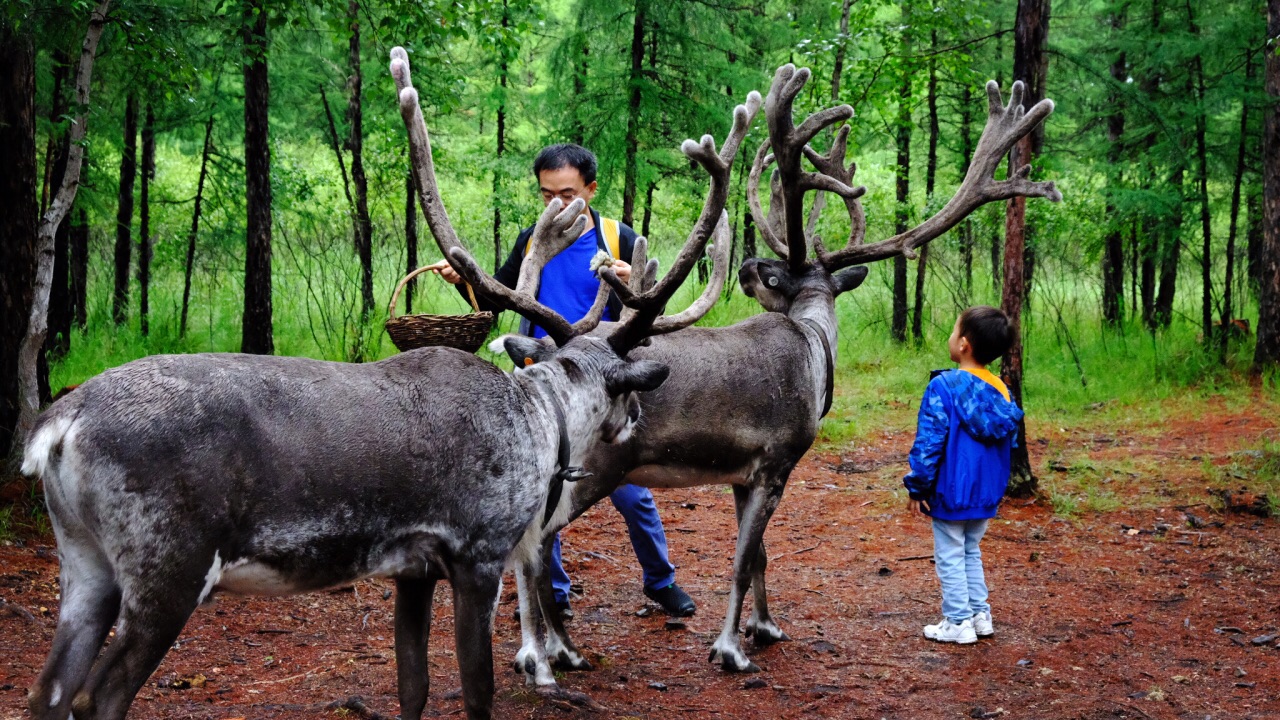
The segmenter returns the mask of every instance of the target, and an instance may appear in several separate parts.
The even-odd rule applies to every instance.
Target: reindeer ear
[[[832,276],[832,281],[836,297],[842,293],[852,290],[860,286],[865,280],[869,272],[868,266],[856,266],[838,272]]]
[[[514,364],[516,368],[522,368],[549,359],[554,353],[554,348],[549,346],[542,340],[519,335],[508,335],[501,339],[503,347]]]
[[[645,360],[626,362],[613,366],[606,374],[606,390],[611,397],[620,395],[634,391],[645,392],[654,390],[660,386],[669,375],[669,366],[658,362]]]

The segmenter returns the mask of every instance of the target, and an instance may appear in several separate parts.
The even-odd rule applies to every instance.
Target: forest
[[[1261,717],[1279,711],[1280,419],[1280,0],[626,0],[0,0],[0,650],[0,716],[44,695],[36,675],[61,613],[73,612],[50,480],[22,475],[23,458],[61,453],[31,440],[37,415],[100,373],[152,355],[252,363],[310,357],[350,371],[399,356],[385,326],[398,316],[471,313],[466,295],[431,272],[400,280],[444,256],[424,208],[438,200],[477,265],[494,273],[544,210],[533,158],[548,144],[579,143],[599,158],[594,209],[648,239],[648,256],[679,269],[720,183],[727,183],[727,229],[666,304],[684,309],[727,269],[728,281],[697,325],[723,329],[763,314],[758,261],[805,247],[819,263],[888,239],[924,237],[866,261],[866,276],[836,300],[823,411],[766,512],[770,543],[743,544],[757,481],[701,480],[656,490],[682,584],[702,608],[693,617],[662,620],[637,603],[627,525],[603,502],[564,530],[578,637],[588,651],[535,693],[514,673],[496,673],[498,717],[719,716],[734,706],[772,717],[1000,717],[1008,706],[1036,717]],[[392,717],[395,702],[415,714],[387,659],[401,663],[402,578],[363,578],[336,590],[289,599],[231,598],[197,612],[138,695],[130,717]],[[936,597],[927,525],[907,516],[903,477],[930,371],[945,365],[956,315],[974,305],[998,306],[1011,318],[1016,340],[996,370],[1025,414],[1012,446],[1012,477],[986,547],[1001,637],[975,654],[913,645]],[[488,717],[476,702],[462,640],[479,607],[451,575],[453,611],[431,627],[431,583],[417,669],[435,681],[429,712]],[[844,112],[803,147],[804,167],[825,183],[781,242],[770,217],[790,196],[770,113],[792,65],[810,73],[794,104],[795,121]],[[430,182],[414,162],[411,113],[401,117],[408,61],[435,158]],[[723,590],[738,531],[736,574],[758,561],[748,655],[738,646],[740,589]],[[529,610],[500,586],[493,646],[500,665],[520,657],[521,631],[505,619]],[[957,216],[949,203],[973,193],[971,164],[1018,193],[987,195]],[[1044,118],[998,153],[989,150],[1006,116]],[[708,191],[707,135],[739,151]],[[568,472],[569,437],[562,410],[556,482]],[[510,369],[506,354],[484,347],[468,362]],[[488,335],[517,332],[521,317],[507,311]],[[777,625],[762,610],[767,562]],[[717,427],[719,407],[679,417]],[[927,228],[947,213],[963,218],[940,234]],[[766,152],[779,173],[758,188]],[[457,629],[457,662],[439,636]],[[721,377],[720,359],[709,353],[705,378]],[[54,688],[48,713],[69,704]],[[725,595],[732,607],[715,640]],[[465,447],[461,433],[439,447]]]

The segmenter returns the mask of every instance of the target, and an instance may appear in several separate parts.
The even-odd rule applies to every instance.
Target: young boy
[[[1010,453],[1023,412],[1012,402],[1005,384],[985,367],[1008,351],[1014,337],[1010,323],[1004,312],[990,306],[975,306],[961,313],[948,340],[950,359],[960,365],[957,370],[935,371],[927,387],[919,410],[917,435],[909,457],[910,471],[903,480],[910,496],[909,509],[932,517],[935,545],[934,558],[942,589],[942,621],[923,628],[925,637],[936,641],[969,644],[994,634],[979,544],[1004,493],[1010,477]]]

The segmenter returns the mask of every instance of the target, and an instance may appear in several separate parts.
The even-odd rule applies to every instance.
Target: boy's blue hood
[[[950,389],[961,426],[975,439],[988,444],[1002,440],[1015,434],[1024,412],[1014,403],[1006,399],[998,389],[973,373],[961,370],[953,370],[942,375]]]

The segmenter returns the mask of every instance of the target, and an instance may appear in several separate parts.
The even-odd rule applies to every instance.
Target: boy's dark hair
[[[597,160],[595,155],[589,150],[579,145],[567,143],[548,146],[541,150],[534,161],[533,172],[536,178],[540,178],[540,173],[545,170],[556,170],[569,166],[578,170],[586,186],[595,181],[597,173]]]
[[[1002,310],[989,306],[974,306],[964,311],[959,318],[959,335],[967,339],[972,347],[975,360],[984,366],[1005,355],[1013,343],[1013,331],[1009,318]]]

